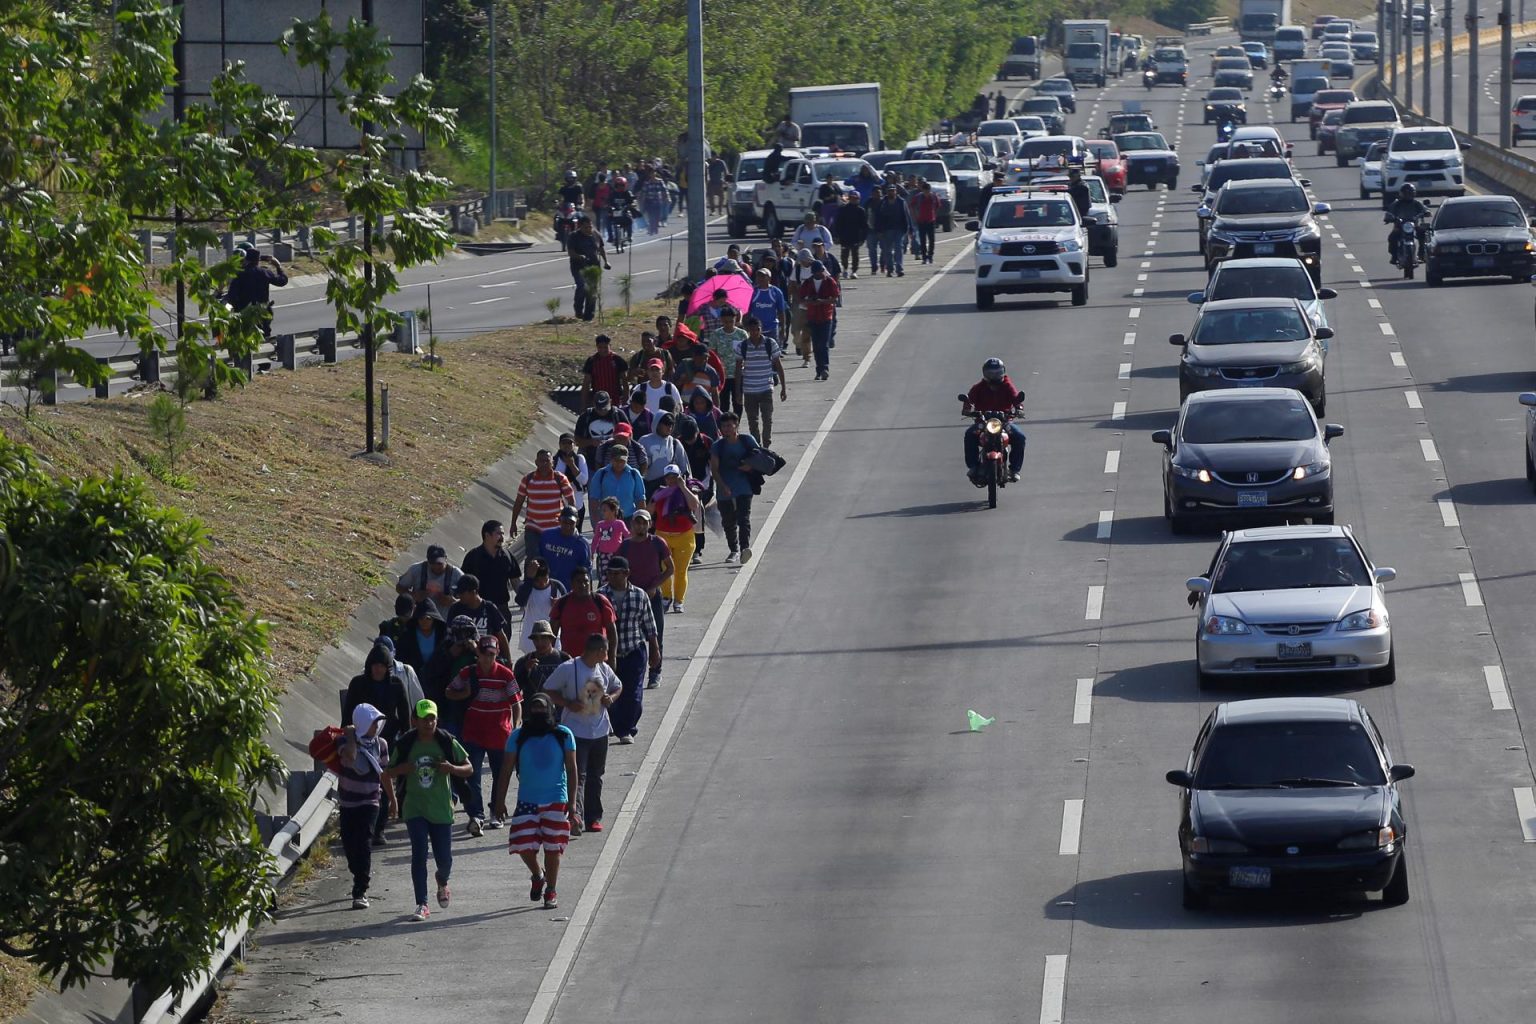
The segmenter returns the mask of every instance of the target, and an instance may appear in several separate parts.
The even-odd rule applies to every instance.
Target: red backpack
[[[340,746],[345,733],[340,726],[328,726],[315,731],[308,746],[308,752],[315,761],[323,764],[328,771],[339,774],[341,769]]]

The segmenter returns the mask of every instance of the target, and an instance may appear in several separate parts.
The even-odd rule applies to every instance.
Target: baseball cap
[[[605,409],[610,405],[611,401],[610,395],[605,390],[599,390],[593,393],[593,401],[596,408],[601,409]]]
[[[415,713],[417,718],[436,717],[438,714],[438,708],[436,702],[430,699],[423,698],[416,703],[415,708]]]
[[[616,555],[609,558],[607,565],[608,571],[627,571],[631,568],[626,556]]]
[[[826,270],[825,265],[821,260],[816,260],[811,263],[811,268],[813,272],[821,272]]]
[[[560,521],[576,521],[578,514],[576,508],[569,505],[562,507],[559,513],[559,517]]]
[[[427,562],[442,563],[446,564],[447,560],[445,549],[440,545],[433,545],[427,547]]]
[[[632,516],[632,520],[643,520],[649,523],[652,519],[651,514],[646,509],[637,509]]]
[[[663,470],[663,476],[677,475],[681,477],[681,471],[677,464],[667,464]]]
[[[651,359],[646,363],[647,369],[651,368],[664,369],[665,365],[663,361],[659,359]]]
[[[543,636],[554,638],[555,634],[549,621],[547,620],[536,620],[533,625],[530,632],[530,637],[536,637]]]
[[[633,427],[628,422],[622,422],[615,425],[613,429],[614,435],[620,437],[632,437],[633,433]]]
[[[618,458],[626,461],[631,457],[627,444],[612,444],[609,451],[609,459]]]
[[[479,638],[476,645],[477,651],[486,652],[484,651],[497,652],[499,648],[498,642],[496,636],[487,635]]]

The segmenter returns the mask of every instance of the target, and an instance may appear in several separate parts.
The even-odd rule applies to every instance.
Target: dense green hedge
[[[755,148],[786,107],[789,87],[869,80],[882,82],[886,138],[899,145],[943,116],[964,110],[991,79],[1015,35],[1043,29],[1051,15],[1070,10],[1065,0],[775,0],[705,0],[705,41],[707,136],[720,149]],[[502,179],[539,186],[569,165],[588,173],[596,167],[652,155],[671,157],[686,114],[685,6],[678,0],[498,0],[500,148]],[[486,109],[485,0],[437,0],[429,20],[429,73],[440,83],[442,102],[460,107],[465,130],[454,169],[472,178],[484,167],[483,136]]]

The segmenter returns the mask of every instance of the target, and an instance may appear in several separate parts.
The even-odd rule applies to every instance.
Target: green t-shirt
[[[748,339],[748,333],[739,327],[729,330],[717,329],[706,333],[705,340],[720,359],[725,368],[728,377],[734,377],[740,345]]]
[[[440,734],[427,741],[416,739],[412,742],[413,733],[401,737],[409,746],[408,754],[417,769],[404,776],[406,785],[401,819],[422,818],[433,824],[451,824],[454,816],[448,774],[434,769],[435,761],[446,760],[458,764],[466,763],[468,759],[466,751],[455,739],[452,743],[452,751],[446,751]],[[403,745],[397,741],[390,763],[392,767],[400,762]]]

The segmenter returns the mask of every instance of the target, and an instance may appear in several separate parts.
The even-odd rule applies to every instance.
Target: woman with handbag
[[[656,491],[651,505],[657,535],[665,542],[671,554],[674,572],[662,585],[662,597],[670,602],[670,611],[682,615],[688,584],[688,571],[695,544],[695,529],[703,520],[703,508],[697,496],[685,483],[681,468],[676,464],[668,464],[664,469],[663,486]]]

